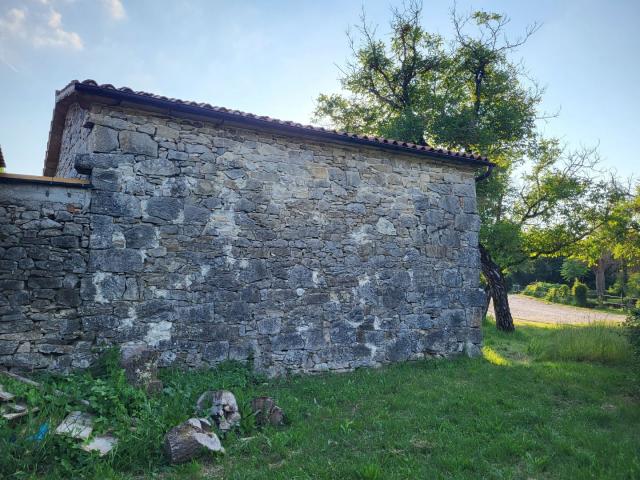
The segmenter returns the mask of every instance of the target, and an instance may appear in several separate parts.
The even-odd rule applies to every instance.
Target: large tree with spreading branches
[[[483,276],[486,282],[487,304],[493,299],[497,327],[508,332],[514,329],[505,284],[505,271],[538,256],[554,255],[588,235],[603,221],[609,209],[609,186],[596,174],[597,151],[589,149],[569,152],[557,140],[540,138],[535,123],[545,116],[539,111],[543,91],[512,56],[538,29],[538,24],[530,25],[518,39],[506,35],[509,18],[504,15],[479,11],[460,16],[454,9],[451,16],[454,36],[448,41],[422,27],[422,4],[412,2],[392,11],[390,36],[380,39],[364,15],[354,32],[347,34],[352,56],[340,70],[343,93],[318,95],[315,120],[352,132],[385,136],[409,141],[486,154],[497,166],[489,177],[479,174],[477,188],[482,226],[479,244]]]

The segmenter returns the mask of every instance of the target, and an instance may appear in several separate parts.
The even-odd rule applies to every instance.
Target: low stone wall
[[[478,352],[481,341],[480,322],[483,295],[479,291],[478,218],[476,210],[474,172],[471,167],[382,151],[369,147],[345,146],[95,104],[90,111],[70,108],[59,174],[90,177],[92,191],[36,186],[2,186],[0,239],[1,279],[0,363],[14,367],[63,369],[88,365],[93,347],[142,341],[160,350],[162,365],[209,366],[228,359],[254,362],[255,367],[267,373],[343,370],[411,359]]]
[[[87,366],[90,358],[92,341],[83,337],[83,326],[79,308],[81,304],[80,289],[81,281],[87,270],[90,227],[87,212],[90,195],[88,190],[29,182],[13,183],[1,182],[0,187],[0,365],[24,369],[43,368],[62,369]]]

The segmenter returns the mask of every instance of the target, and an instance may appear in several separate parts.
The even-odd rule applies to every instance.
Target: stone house
[[[478,217],[474,176],[491,163],[474,155],[322,129],[87,81],[73,82],[57,93],[43,177],[0,175],[0,365],[12,368],[47,368],[57,370],[88,366],[101,346],[142,341],[160,350],[162,363],[196,366],[232,359],[253,361],[256,368],[271,374],[300,371],[343,370],[397,361],[480,351],[483,294],[479,288]]]

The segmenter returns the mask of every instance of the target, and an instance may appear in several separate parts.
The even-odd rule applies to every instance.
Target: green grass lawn
[[[100,405],[101,417],[98,428],[114,428],[121,442],[115,455],[101,459],[77,450],[74,443],[51,435],[41,444],[24,438],[46,419],[60,419],[69,408],[65,399],[0,380],[4,385],[29,396],[29,401],[42,407],[40,414],[13,427],[0,425],[0,478],[110,478],[345,479],[479,478],[522,479],[640,478],[640,394],[637,369],[628,353],[612,352],[578,329],[590,327],[555,328],[529,324],[519,325],[515,334],[501,334],[489,322],[485,326],[484,358],[415,362],[342,374],[303,376],[267,381],[233,365],[206,372],[164,372],[166,392],[149,400],[110,377],[95,391],[95,380],[80,376],[54,382],[59,388]],[[165,431],[191,414],[193,404],[201,391],[223,387],[233,390],[245,410],[252,395],[274,396],[289,417],[288,426],[257,430],[247,415],[241,431],[222,440],[228,453],[178,467],[166,466],[160,447]],[[618,350],[629,350],[616,327],[596,327],[592,336],[613,334]],[[578,344],[597,353],[579,357],[590,361],[568,361]],[[131,432],[130,414],[139,418],[135,432]],[[571,331],[582,337],[577,341]]]

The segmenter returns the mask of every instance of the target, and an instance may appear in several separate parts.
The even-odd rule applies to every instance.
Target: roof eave
[[[107,89],[84,83],[71,83],[57,94],[45,161],[44,176],[55,176],[59,155],[67,108],[77,99],[78,94],[92,95],[112,100],[150,107],[176,114],[201,117],[235,125],[251,127],[258,129],[286,133],[292,136],[316,139],[334,143],[353,144],[390,151],[422,158],[430,158],[475,167],[489,166],[494,164],[483,158],[471,158],[462,155],[435,151],[426,151],[389,143],[378,142],[353,136],[343,135],[327,130],[314,130],[285,123],[278,123],[253,116],[244,116],[229,112],[208,109],[185,103],[178,103],[167,99],[144,96],[131,92],[114,89]]]

